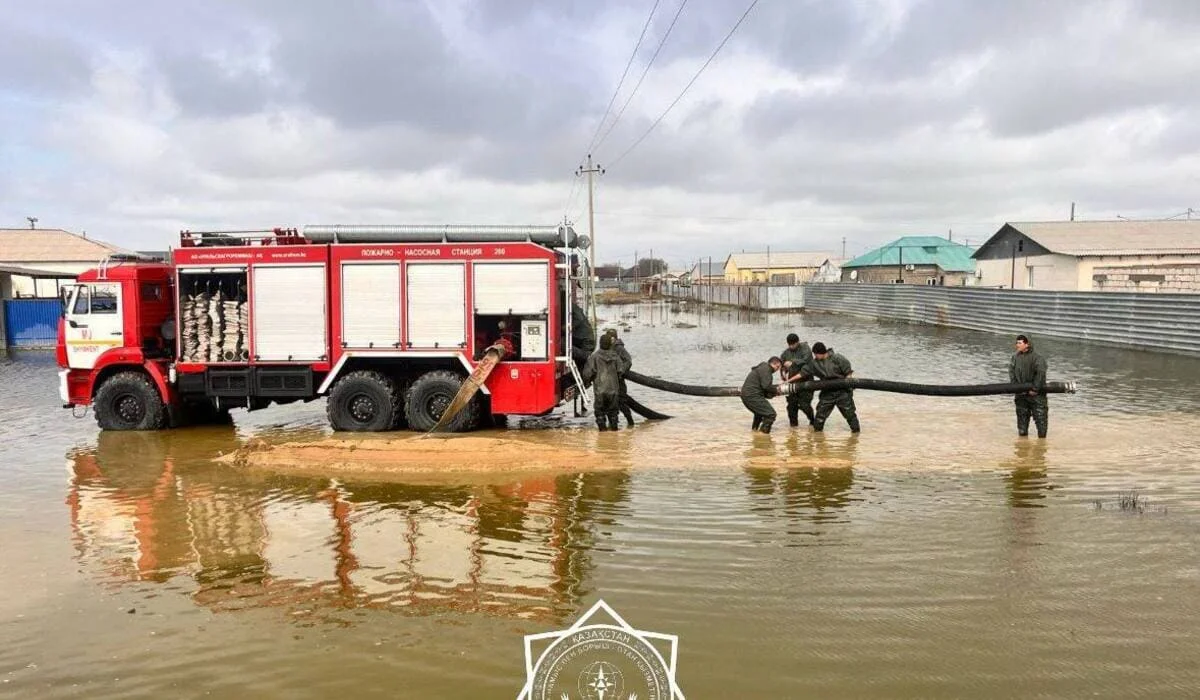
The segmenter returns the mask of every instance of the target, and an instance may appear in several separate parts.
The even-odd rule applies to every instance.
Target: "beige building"
[[[826,261],[838,258],[835,254],[827,252],[771,252],[767,253],[742,253],[732,254],[727,258],[724,268],[724,281],[728,284],[763,284],[767,283],[789,285],[802,284],[811,280]]]
[[[979,286],[1005,288],[1066,291],[1103,291],[1169,293],[1200,293],[1200,221],[1118,221],[1097,221],[1007,223],[974,253]]]
[[[133,254],[119,247],[60,229],[41,229],[19,228],[15,229],[0,229],[0,267],[19,268],[36,273],[65,273],[73,275],[95,267],[109,254]],[[75,278],[38,278],[16,273],[7,276],[0,297],[8,298],[23,297],[57,297],[60,284],[73,282]]]

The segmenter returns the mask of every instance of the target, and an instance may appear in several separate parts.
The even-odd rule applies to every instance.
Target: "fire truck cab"
[[[590,301],[592,277],[584,253],[590,242],[568,226],[335,226],[260,231],[182,232],[168,262],[117,256],[80,275],[66,296],[57,340],[63,407],[91,406],[101,430],[150,430],[224,419],[230,408],[262,409],[270,405],[327,397],[327,415],[335,431],[430,430],[489,346],[497,342],[509,349],[470,404],[444,428],[459,433],[510,415],[545,415],[577,394],[586,401],[573,352],[594,349],[594,333],[583,310]]]

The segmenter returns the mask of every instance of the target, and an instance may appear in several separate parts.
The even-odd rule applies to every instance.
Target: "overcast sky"
[[[310,223],[555,223],[566,214],[586,233],[586,198],[572,175],[600,127],[596,158],[607,170],[596,190],[598,260],[630,262],[651,249],[677,268],[700,256],[722,258],[732,250],[841,250],[843,236],[851,256],[900,235],[947,235],[978,244],[1007,220],[1066,219],[1075,200],[1078,218],[1163,217],[1200,207],[1200,1],[1052,2],[1041,0],[762,0],[675,108],[634,150],[625,152],[671,103],[746,9],[749,0],[688,1],[638,90],[615,125],[608,129],[680,9],[679,0],[661,0],[604,127],[598,126],[655,0],[142,1],[0,0],[0,226],[23,225],[25,216],[136,249],[165,249],[183,228],[301,226]]]

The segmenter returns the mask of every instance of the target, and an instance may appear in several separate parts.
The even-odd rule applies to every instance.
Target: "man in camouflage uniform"
[[[1048,400],[1044,390],[1047,373],[1047,364],[1044,358],[1034,351],[1027,335],[1018,335],[1016,341],[1016,352],[1010,360],[1009,371],[1009,380],[1013,383],[1031,383],[1035,389],[1014,396],[1018,432],[1019,436],[1027,436],[1031,415],[1034,421],[1039,438],[1046,438],[1048,429]]]
[[[766,362],[761,363],[752,368],[741,387],[740,394],[743,405],[753,413],[752,430],[769,434],[777,413],[769,402],[770,398],[777,395],[777,390],[774,384],[774,375],[783,366],[779,357],[772,357]]]
[[[625,416],[628,426],[632,426],[634,422],[632,411],[628,403],[627,385],[624,373],[630,369],[632,364],[632,360],[631,356],[625,347],[623,340],[619,338],[615,329],[610,329],[605,332],[612,340],[613,348],[621,358],[624,363],[625,369],[620,378],[619,411]]]
[[[621,357],[612,347],[613,341],[611,336],[605,335],[600,338],[600,349],[589,356],[581,376],[585,381],[591,381],[593,388],[595,420],[600,431],[618,431],[620,386],[621,377],[628,368]]]
[[[812,353],[808,343],[802,342],[794,332],[786,337],[787,347],[779,356],[783,362],[782,377],[786,383],[800,380],[802,367],[812,359]],[[793,428],[799,425],[798,416],[802,411],[806,416],[810,425],[814,423],[814,414],[812,404],[814,392],[810,391],[804,391],[786,395],[786,400],[789,423]]]
[[[821,341],[812,345],[813,358],[801,369],[802,381],[809,379],[824,380],[850,378],[854,372],[848,359],[828,348]],[[853,434],[860,432],[860,425],[854,402],[852,389],[824,389],[820,392],[813,422],[813,429],[822,432],[826,421],[836,407],[847,422]]]

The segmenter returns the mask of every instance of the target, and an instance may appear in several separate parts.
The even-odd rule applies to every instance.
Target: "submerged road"
[[[1200,522],[1200,360],[1034,340],[1055,378],[1076,380],[1081,393],[1050,396],[1050,438],[1017,439],[1011,399],[1003,396],[934,397],[872,391],[855,395],[864,432],[852,437],[836,413],[819,436],[803,428],[752,435],[740,401],[634,389],[635,398],[676,418],[598,434],[590,419],[560,415],[477,436],[525,441],[540,455],[557,449],[593,453],[604,468],[539,473],[488,471],[486,451],[463,453],[473,473],[358,477],[237,468],[214,460],[254,437],[277,443],[324,435],[323,402],[234,415],[235,425],[151,434],[98,434],[91,416],[77,421],[58,407],[52,356],[20,354],[0,365],[0,458],[6,487],[0,491],[0,697],[107,698],[210,693],[214,696],[516,697],[524,680],[523,636],[564,628],[601,597],[638,628],[679,636],[679,681],[687,697],[1067,697],[1188,698],[1200,684],[1200,577],[1194,561]],[[1005,381],[1011,338],[839,318],[677,311],[662,304],[601,309],[609,324],[620,323],[636,371],[694,384],[738,386],[751,366],[781,351],[787,332],[826,342],[853,361],[857,376],[936,384],[985,384]]]

